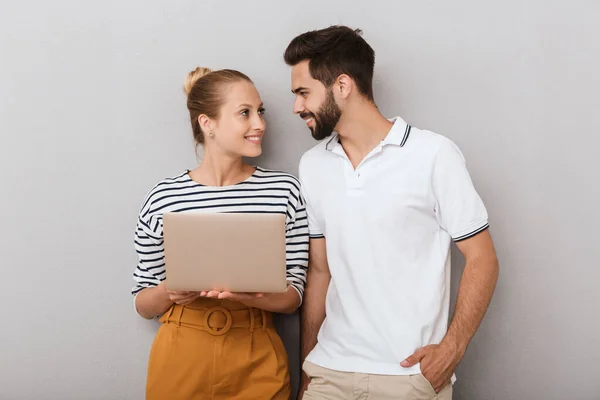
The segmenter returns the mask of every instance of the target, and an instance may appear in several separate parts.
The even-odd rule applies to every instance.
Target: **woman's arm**
[[[185,305],[189,304],[201,296],[199,292],[175,291],[168,291],[163,280],[158,286],[146,288],[140,291],[137,295],[135,301],[136,308],[139,314],[144,318],[151,319],[161,315],[167,311],[174,303],[181,305]]]
[[[286,274],[288,285],[286,292],[282,293],[236,293],[213,291],[200,293],[203,296],[238,301],[250,307],[254,307],[269,311],[281,313],[292,313],[301,305],[306,279],[308,265],[309,239],[308,222],[305,203],[300,194],[299,183],[296,179],[296,184],[290,193],[287,212],[289,216],[286,228]]]
[[[165,312],[175,303],[186,306],[200,296],[200,292],[180,292],[168,291],[164,282],[166,276],[164,254],[164,244],[162,226],[162,218],[158,216],[149,216],[148,208],[151,202],[147,201],[140,213],[135,234],[135,247],[138,258],[138,263],[133,274],[136,285],[132,291],[135,296],[135,307],[140,316],[150,319],[160,316]]]
[[[163,281],[158,286],[145,288],[138,293],[135,299],[135,306],[139,315],[147,319],[151,319],[161,315],[165,312],[172,306],[173,302],[170,298]]]

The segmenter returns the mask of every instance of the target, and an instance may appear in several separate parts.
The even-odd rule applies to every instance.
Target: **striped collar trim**
[[[395,118],[390,120],[390,121],[395,123],[386,137],[382,142],[382,145],[391,144],[396,145],[400,147],[404,146],[409,138],[411,132],[412,126],[404,122],[399,116]],[[336,147],[341,145],[341,141],[339,136],[336,132],[328,141],[325,146],[326,151],[333,151]]]

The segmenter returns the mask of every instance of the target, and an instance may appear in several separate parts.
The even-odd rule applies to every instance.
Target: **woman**
[[[291,396],[286,352],[272,322],[272,312],[290,313],[297,309],[302,300],[308,259],[308,227],[305,207],[300,195],[298,180],[291,175],[248,165],[241,157],[259,157],[265,127],[263,103],[251,80],[244,74],[231,70],[211,71],[205,68],[198,68],[189,74],[184,86],[195,142],[204,148],[203,159],[198,167],[175,177],[163,180],[150,191],[141,209],[135,234],[135,247],[140,259],[133,276],[137,284],[133,290],[137,312],[146,319],[160,316],[161,324],[151,350],[145,394],[149,400],[234,399],[287,399]],[[288,290],[284,293],[251,294],[221,292],[176,292],[167,290],[164,284],[165,272],[163,245],[162,216],[163,212],[183,212],[191,210],[201,210],[213,212],[265,212],[286,214],[286,237]],[[224,319],[231,319],[232,328],[220,329],[228,324]]]

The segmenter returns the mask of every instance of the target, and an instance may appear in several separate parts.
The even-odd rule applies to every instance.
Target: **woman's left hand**
[[[226,299],[234,301],[239,301],[239,302],[251,300],[264,297],[264,293],[252,293],[238,292],[232,293],[234,292],[220,291],[215,290],[211,291],[203,291],[200,293],[200,297],[216,298],[221,299]]]

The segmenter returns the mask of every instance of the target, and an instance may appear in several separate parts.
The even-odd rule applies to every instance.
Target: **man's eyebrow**
[[[292,89],[292,93],[295,94],[296,94],[302,91],[308,90],[308,88],[304,87],[299,87],[295,89]]]

